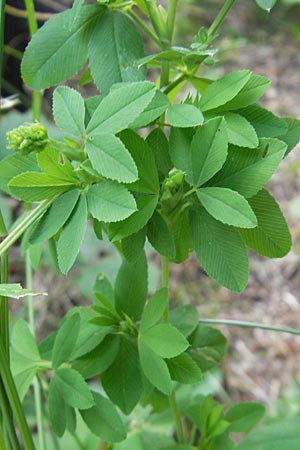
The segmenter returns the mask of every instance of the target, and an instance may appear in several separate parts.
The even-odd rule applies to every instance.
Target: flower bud
[[[39,152],[43,150],[47,145],[49,143],[47,130],[41,123],[36,122],[29,124],[25,124],[17,128],[7,132],[8,149],[16,151],[23,155],[28,154],[32,152]]]

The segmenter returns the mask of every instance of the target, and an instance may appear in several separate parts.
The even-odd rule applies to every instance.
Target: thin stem
[[[5,5],[5,13],[12,16],[25,19],[29,16],[26,10],[21,10],[23,9],[16,8],[10,5]],[[45,21],[49,19],[55,15],[52,13],[35,12],[35,16],[37,20],[41,21]]]
[[[169,36],[170,43],[172,43],[175,25],[176,14],[177,10],[177,6],[178,0],[169,0],[168,17],[167,21]]]
[[[162,287],[169,288],[169,261],[167,257],[163,256],[162,257],[161,261],[162,281]],[[169,304],[167,304],[166,308],[163,315],[163,319],[164,323],[168,323],[169,319]]]
[[[164,94],[168,94],[169,93],[174,89],[182,82],[184,81],[186,76],[185,74],[181,74],[181,75],[171,82],[164,90]]]
[[[16,434],[9,403],[3,386],[2,382],[0,382],[0,395],[1,409],[3,416],[5,429],[3,430],[4,436],[9,442],[6,446],[2,447],[0,446],[1,449],[5,449],[9,450],[11,449],[16,450],[20,450],[20,446]],[[1,425],[1,420],[0,423]]]
[[[5,351],[2,343],[0,340],[0,376],[3,382],[4,388],[16,421],[19,431],[25,450],[35,450],[30,430],[26,421],[22,407],[12,376],[7,363],[6,358]]]
[[[9,320],[8,301],[7,297],[2,296],[0,299],[0,337],[2,340],[5,351],[7,357],[7,361],[9,361]],[[6,250],[1,256],[1,283],[8,283],[8,253]],[[1,212],[0,213],[0,236],[2,237],[7,236],[7,230]]]
[[[291,328],[282,327],[278,327],[256,323],[249,322],[245,321],[232,320],[222,319],[202,319],[198,321],[201,323],[220,325],[237,326],[235,327],[252,328],[263,329],[271,331],[287,333],[295,335],[300,335],[300,330],[291,329]]]
[[[175,422],[176,432],[179,444],[184,444],[185,442],[183,428],[179,411],[176,403],[176,399],[174,391],[170,394],[169,400],[171,409],[173,413],[173,415]]]
[[[160,88],[162,88],[167,85],[168,85],[169,81],[169,77],[170,67],[169,61],[162,61],[161,65],[160,84]]]
[[[223,6],[214,20],[210,27],[208,31],[208,37],[210,37],[214,36],[216,32],[222,23],[229,11],[232,7],[236,0],[226,0]]]
[[[23,219],[16,228],[13,229],[4,240],[0,243],[0,256],[8,250],[16,241],[26,230],[31,224],[37,220],[52,203],[54,201],[54,197],[50,200],[45,200],[42,202]]]
[[[150,38],[160,46],[161,46],[161,42],[158,36],[144,23],[138,15],[131,10],[129,12],[128,10],[128,15],[137,23]]]

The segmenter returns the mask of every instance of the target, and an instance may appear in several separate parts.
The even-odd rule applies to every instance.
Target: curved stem
[[[176,14],[177,10],[177,6],[178,0],[170,0],[169,2],[168,17],[167,22],[169,34],[169,38],[171,43],[172,43],[175,25]]]
[[[3,435],[4,439],[9,441],[6,446],[2,447],[0,444],[0,449],[15,450],[20,450],[20,446],[16,434],[9,403],[3,386],[2,382],[0,382],[0,395],[1,409],[4,421]],[[1,420],[0,423],[1,426]]]
[[[171,409],[173,413],[173,415],[175,422],[176,432],[179,444],[184,444],[185,442],[183,428],[179,411],[176,402],[175,394],[173,390],[169,398],[169,400]]]
[[[208,37],[210,37],[214,36],[216,32],[222,23],[229,11],[232,7],[236,0],[226,0],[223,6],[214,20],[208,31]]]
[[[267,330],[271,331],[287,333],[295,335],[300,335],[300,330],[291,329],[291,328],[271,326],[272,325],[267,325],[256,323],[251,322],[234,320],[220,319],[202,319],[198,321],[201,323],[219,325],[224,325],[240,327],[247,328],[254,328]]]
[[[161,46],[161,42],[158,36],[142,21],[138,15],[131,10],[129,12],[128,10],[128,15],[137,23],[150,38],[160,46]]]
[[[167,257],[163,256],[162,257],[161,261],[162,281],[162,287],[166,287],[168,290],[169,286],[169,261]],[[169,319],[169,304],[167,304],[166,308],[163,315],[163,319],[164,323],[168,323]]]

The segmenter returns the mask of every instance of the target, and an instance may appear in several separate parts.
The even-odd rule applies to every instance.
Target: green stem
[[[2,73],[3,55],[4,35],[4,28],[5,8],[5,0],[0,0],[0,98],[1,96],[2,88],[1,84],[2,80]]]
[[[177,6],[178,0],[169,0],[168,16],[167,23],[168,28],[169,36],[170,43],[172,43],[175,25],[176,14],[177,10]]]
[[[0,376],[3,382],[4,388],[12,410],[25,450],[35,450],[30,430],[26,421],[22,407],[12,376],[7,363],[5,352],[2,342],[0,340]]]
[[[170,67],[169,61],[162,61],[161,65],[160,84],[160,88],[162,88],[167,85],[168,85],[169,81],[169,77]]]
[[[45,210],[47,210],[54,200],[54,197],[50,200],[45,200],[42,202],[22,220],[17,227],[12,230],[4,240],[0,243],[0,256],[7,251],[26,230],[29,226],[39,218]]]
[[[185,442],[183,428],[179,411],[176,402],[175,394],[173,390],[169,398],[169,400],[171,409],[173,413],[173,415],[175,422],[176,432],[179,444],[184,444]]]
[[[169,93],[174,89],[182,82],[184,81],[186,76],[185,74],[181,74],[181,75],[171,82],[164,90],[164,94],[168,94]]]
[[[169,261],[167,257],[163,256],[162,257],[161,261],[162,281],[162,287],[169,288]],[[169,319],[169,304],[167,304],[166,308],[163,315],[163,319],[164,323],[168,323]]]
[[[17,438],[10,407],[3,385],[0,380],[0,395],[1,409],[3,416],[5,429],[4,427],[3,432],[4,438],[8,441],[6,446],[2,447],[0,444],[0,449],[5,449],[9,450],[11,449],[16,450],[20,450],[20,446]],[[1,425],[1,420],[0,423]]]
[[[287,333],[295,335],[300,335],[300,330],[291,329],[291,328],[282,327],[278,327],[267,325],[256,323],[249,322],[245,321],[232,320],[222,319],[202,319],[198,322],[202,323],[218,325],[224,325],[240,327],[247,328],[255,328],[267,330],[271,331]]]
[[[210,37],[214,36],[216,32],[222,23],[229,11],[232,7],[236,0],[226,0],[223,6],[214,20],[210,27],[208,31],[208,37]]]
[[[145,3],[148,10],[149,16],[151,23],[159,38],[161,43],[161,47],[163,47],[165,42],[168,41],[167,34],[168,36],[168,31],[161,16],[156,4],[156,0],[145,0]]]
[[[2,340],[3,344],[7,357],[7,361],[9,361],[9,318],[8,301],[8,297],[0,296],[0,337]],[[6,250],[1,256],[1,283],[8,283],[8,253]],[[7,236],[7,230],[1,212],[0,213],[0,237]]]
[[[150,38],[160,46],[161,46],[161,42],[158,36],[144,23],[138,15],[131,10],[129,12],[128,10],[128,15],[137,23]]]

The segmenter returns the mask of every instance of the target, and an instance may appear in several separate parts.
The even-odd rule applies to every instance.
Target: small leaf
[[[175,244],[171,233],[166,222],[161,215],[156,211],[151,218],[148,224],[147,229],[147,235],[148,239],[151,244],[160,254],[169,258],[170,259],[174,258],[176,253]]]
[[[259,143],[257,135],[252,125],[242,116],[238,114],[230,113],[226,113],[224,116],[226,122],[228,137],[228,142],[241,147],[254,148],[258,147]]]
[[[245,402],[233,406],[225,415],[225,420],[230,422],[229,432],[248,432],[257,425],[257,423],[261,421],[265,414],[265,408],[262,404],[258,403],[250,402]]]
[[[79,314],[75,314],[68,319],[67,319],[59,329],[57,334],[55,340],[52,353],[52,364],[54,369],[56,369],[64,362],[68,361],[75,346],[79,334],[80,324],[80,318]]]
[[[291,237],[288,226],[280,209],[274,198],[265,190],[262,190],[248,201],[256,215],[258,223],[256,228],[252,230],[241,230],[242,237],[247,245],[262,255],[272,258],[284,257],[289,251],[291,247]]]
[[[175,257],[173,258],[173,262],[180,263],[186,260],[193,249],[193,243],[191,233],[190,223],[189,218],[189,213],[188,209],[182,212],[173,222],[169,223],[169,227],[173,237],[175,243],[176,253]]]
[[[93,391],[93,396],[94,406],[89,409],[79,411],[80,412],[84,421],[93,434],[108,442],[118,442],[123,441],[126,437],[126,429],[113,403],[101,395]]]
[[[167,138],[163,131],[159,128],[154,128],[151,133],[147,136],[146,142],[149,146],[153,152],[156,163],[156,166],[158,170],[160,180],[164,180],[169,172],[173,166],[172,162],[170,158],[169,149],[169,143]],[[171,128],[172,133],[173,128]]]
[[[224,335],[217,329],[212,327],[205,324],[199,323],[196,329],[193,333],[189,338],[190,343],[192,348],[200,352],[207,357],[209,357],[218,362],[221,361],[226,351],[226,339]]]
[[[81,195],[73,211],[64,226],[57,243],[58,264],[62,273],[66,274],[70,269],[75,261],[81,246],[84,236],[87,224],[87,205],[85,196]]]
[[[191,384],[198,383],[204,377],[202,372],[194,360],[186,353],[182,353],[176,357],[167,360],[168,368],[172,379],[181,383],[186,384]]]
[[[50,421],[52,425],[53,430],[57,436],[61,437],[64,433],[66,428],[66,410],[67,406],[61,394],[59,386],[60,382],[56,374],[50,380],[48,397],[47,402],[48,400],[49,415]]]
[[[168,293],[166,287],[159,290],[149,299],[142,316],[140,327],[141,334],[146,330],[154,325],[161,319],[166,308],[168,303]]]
[[[88,209],[93,217],[100,221],[109,222],[117,222],[126,218],[136,211],[136,203],[134,197],[124,186],[112,181],[105,180],[100,183],[94,184],[89,190],[87,194]]]
[[[75,136],[81,136],[84,132],[84,120],[85,112],[84,101],[80,94],[73,89],[66,86],[60,86],[55,89],[53,96],[53,112],[54,118],[56,125],[64,131],[64,132],[69,133]]]
[[[204,122],[204,118],[199,108],[192,105],[182,103],[180,104],[176,104],[169,106],[166,112],[166,122],[170,125],[174,127],[186,128],[200,125]]]
[[[62,397],[67,404],[75,408],[83,409],[87,409],[93,406],[94,402],[93,397],[90,391],[88,386],[81,375],[75,370],[70,368],[59,368],[55,373],[56,378],[57,382],[57,387]]]
[[[124,256],[129,263],[135,263],[136,261],[140,256],[144,248],[145,243],[146,239],[146,228],[144,227],[136,233],[133,234],[127,237],[122,240],[122,249]]]
[[[140,338],[141,342],[145,343],[155,353],[163,358],[171,358],[176,356],[185,351],[189,345],[188,341],[185,338],[176,328],[171,325],[167,324],[160,324],[152,327],[143,331]]]
[[[201,97],[200,104],[200,108],[202,112],[207,111],[218,107],[225,104],[234,98],[238,94],[248,81],[250,78],[251,74],[249,70],[240,70],[242,71],[237,71],[227,74],[219,79],[210,84],[204,92]]]
[[[76,183],[78,180],[74,174],[72,165],[66,157],[62,155],[58,149],[49,146],[37,155],[37,160],[41,170],[50,176],[58,179],[63,180],[69,183]]]
[[[4,283],[0,284],[0,296],[13,298],[18,299],[26,296],[47,295],[46,293],[39,292],[33,291],[29,289],[24,289],[20,284],[16,283]]]
[[[132,157],[122,142],[112,134],[104,133],[100,134],[93,134],[93,136],[87,140],[85,149],[92,165],[97,172],[107,178],[126,183],[131,183],[137,180],[138,176],[137,168]]]
[[[152,123],[164,113],[170,104],[168,97],[160,91],[156,91],[155,95],[152,100],[142,113],[130,124],[130,128],[137,129],[145,127]]]
[[[169,316],[169,320],[170,324],[177,328],[186,338],[194,331],[198,324],[198,313],[196,307],[191,305],[184,305],[171,310],[170,309]]]
[[[249,204],[245,198],[235,191],[226,188],[210,187],[205,188],[201,188],[197,190],[197,195],[201,203],[210,215],[223,223],[237,227],[244,228],[254,228],[257,224],[257,220],[255,215]]]
[[[274,114],[258,105],[252,105],[237,112],[247,119],[253,126],[259,138],[271,138],[278,137],[286,133],[287,129],[287,125],[284,119],[278,117],[274,115]]]
[[[39,171],[39,167],[37,163],[36,154],[20,155],[22,154],[16,154],[8,155],[0,161],[0,188],[9,194],[8,184],[11,179],[24,172],[35,171]]]
[[[192,159],[191,146],[192,141],[195,133],[193,128],[178,128],[172,127],[170,133],[170,148],[169,150],[171,159],[176,168],[182,170],[186,175],[186,179],[191,185],[193,182]]]
[[[268,13],[274,7],[277,1],[278,0],[256,0],[256,2],[260,8],[267,11]]]

